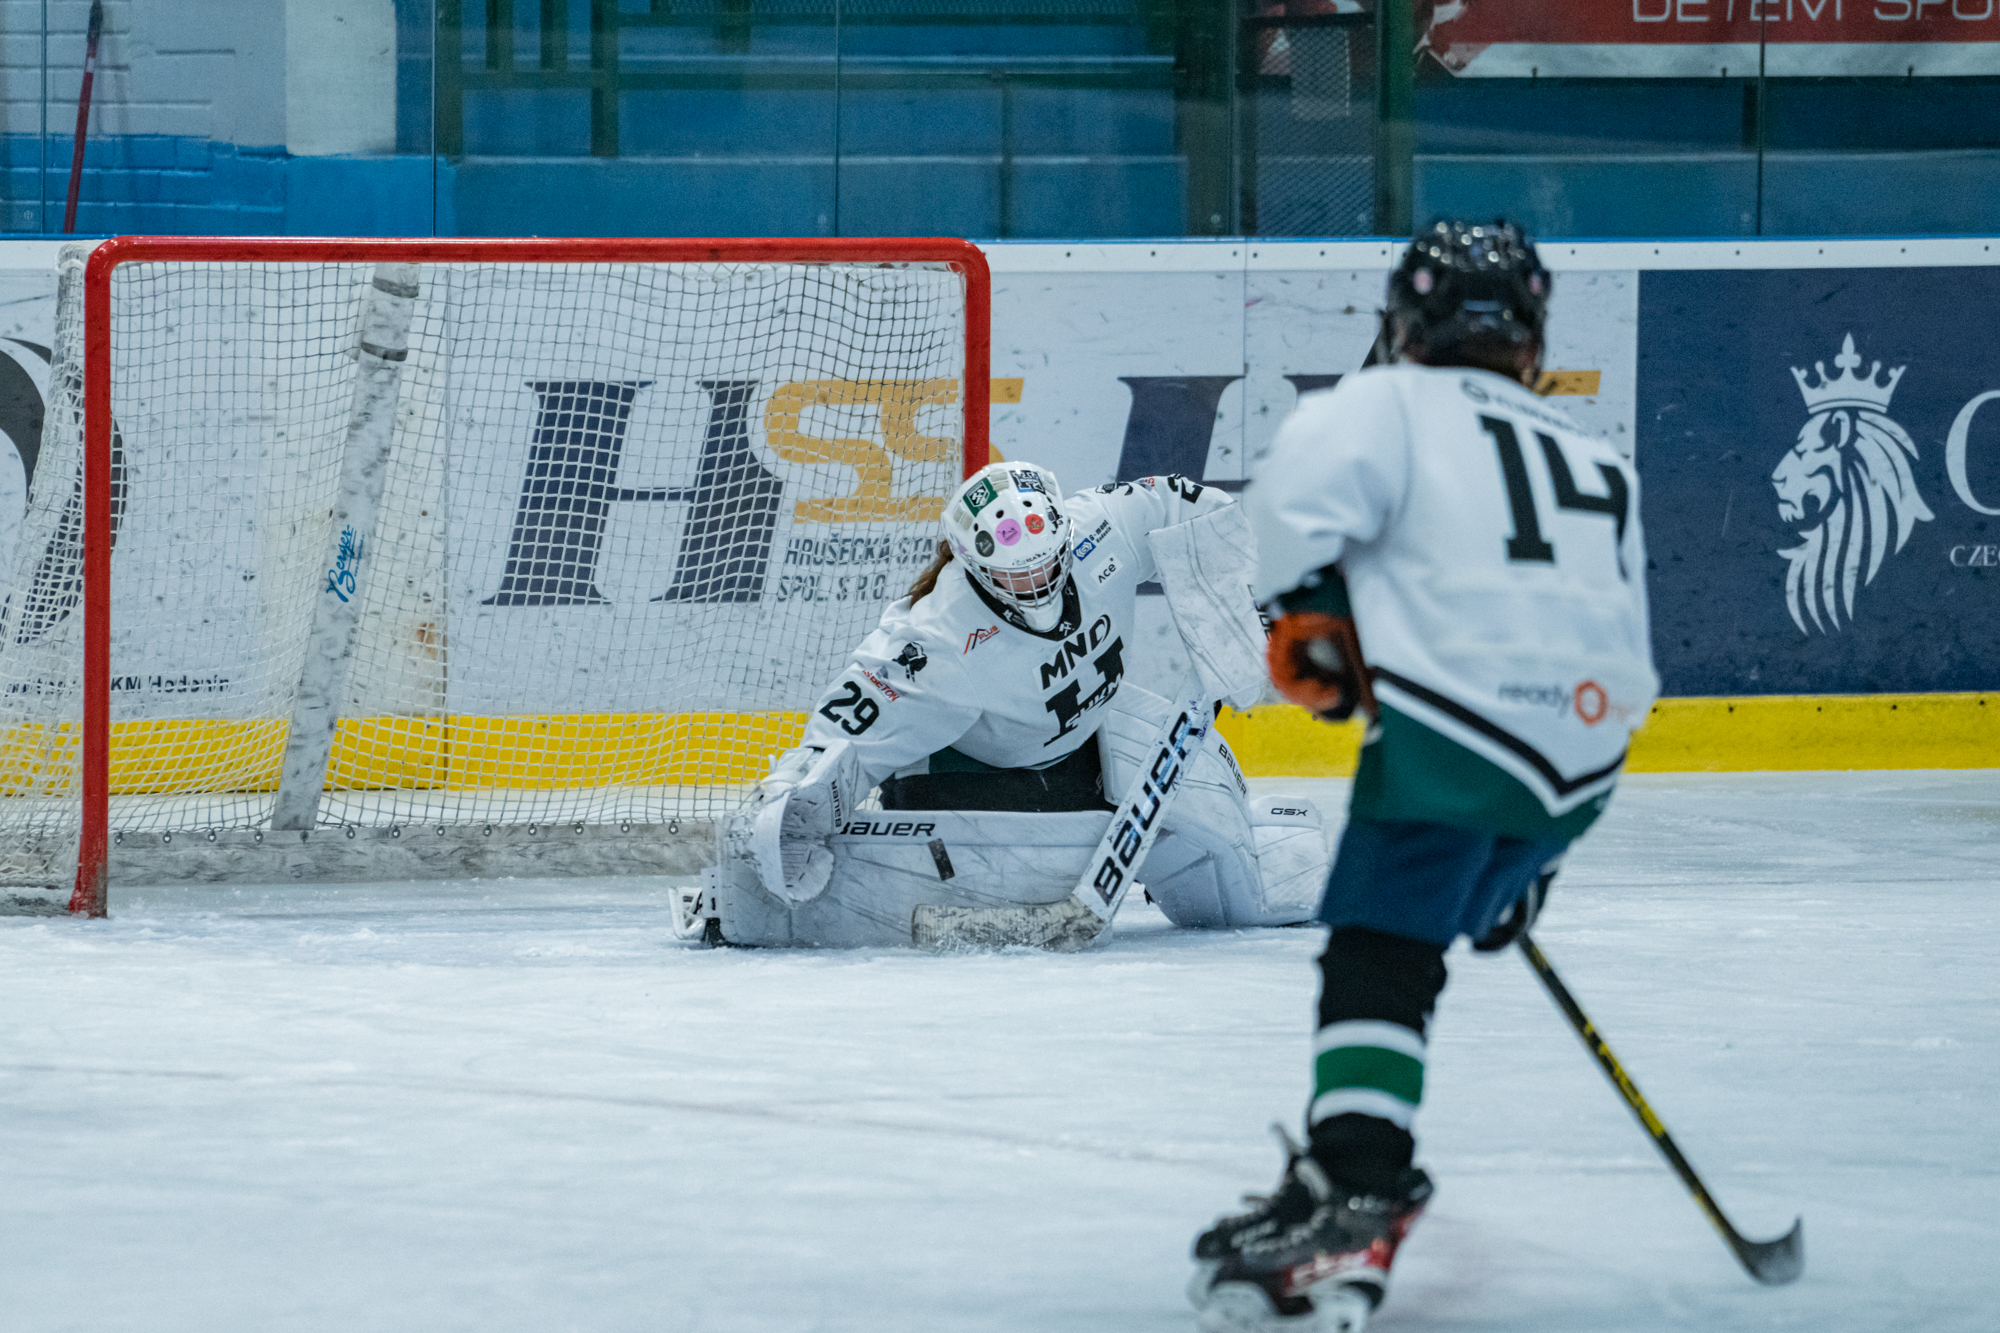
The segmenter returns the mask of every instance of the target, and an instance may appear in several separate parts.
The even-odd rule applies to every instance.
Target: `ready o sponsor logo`
[[[1606,688],[1595,680],[1587,679],[1571,686],[1548,683],[1504,683],[1496,690],[1501,703],[1547,709],[1559,713],[1570,712],[1587,727],[1595,727],[1610,717],[1627,718],[1632,710],[1614,702]]]
[[[1570,692],[1567,687],[1551,684],[1537,684],[1503,683],[1497,691],[1500,702],[1548,708],[1559,711],[1567,707],[1570,702]]]

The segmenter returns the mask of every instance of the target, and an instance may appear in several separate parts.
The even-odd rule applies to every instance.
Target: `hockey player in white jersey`
[[[1003,910],[1065,902],[1161,723],[1177,716],[1170,702],[1127,681],[1139,584],[1163,581],[1177,628],[1220,699],[1250,704],[1263,686],[1263,635],[1249,587],[1254,571],[1243,513],[1226,495],[1175,475],[1114,484],[1064,497],[1052,473],[1026,462],[985,467],[946,501],[939,554],[906,597],[892,604],[815,706],[800,746],[778,759],[751,809],[724,824],[719,866],[703,904],[710,939],[739,944],[855,945],[923,942],[918,909],[952,907]],[[1211,927],[1294,924],[1312,919],[1328,858],[1318,815],[1304,800],[1253,801],[1226,743],[1213,734],[1191,760],[1138,877],[1169,918],[1181,925]],[[879,811],[858,803],[879,784]]]
[[[1291,1148],[1281,1185],[1249,1213],[1224,1219],[1197,1238],[1191,1297],[1207,1330],[1359,1330],[1384,1293],[1395,1250],[1433,1190],[1413,1161],[1412,1123],[1424,1083],[1426,1026],[1446,978],[1444,951],[1462,934],[1481,950],[1504,948],[1534,921],[1566,847],[1600,814],[1658,687],[1651,659],[1636,473],[1629,462],[1534,394],[1550,280],[1530,243],[1512,226],[1441,222],[1415,239],[1391,278],[1382,340],[1391,361],[1300,400],[1245,494],[1260,553],[1259,595],[1275,614],[1268,656],[1280,692],[1324,718],[1370,715],[1349,814],[1319,917],[1331,929],[1323,958],[1307,1146]]]

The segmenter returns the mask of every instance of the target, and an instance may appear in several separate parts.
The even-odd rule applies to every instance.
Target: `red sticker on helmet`
[[[1040,515],[1031,513],[1026,517],[1025,524],[1028,531],[1033,534],[1038,534],[1042,532],[1045,526],[1044,521]]]

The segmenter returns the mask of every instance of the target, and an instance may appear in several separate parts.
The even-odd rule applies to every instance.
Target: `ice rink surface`
[[[1306,1093],[1317,930],[1181,933],[1143,904],[1127,911],[1110,946],[1087,956],[760,953],[689,948],[673,938],[663,886],[606,881],[118,892],[112,921],[0,920],[0,1326],[8,1330],[1188,1330],[1186,1249],[1197,1228],[1278,1172],[1265,1124],[1297,1120]],[[1807,1275],[1793,1288],[1760,1289],[1743,1276],[1517,958],[1457,954],[1435,1026],[1420,1149],[1440,1192],[1405,1248],[1377,1329],[1608,1333],[2000,1329],[2000,772],[1635,776],[1572,858],[1537,937],[1742,1230],[1769,1237],[1805,1214]],[[1266,790],[1310,790],[1337,809],[1343,784],[1269,780]]]

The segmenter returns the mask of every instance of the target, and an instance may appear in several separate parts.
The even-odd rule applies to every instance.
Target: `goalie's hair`
[[[936,582],[946,566],[953,558],[952,548],[948,542],[940,540],[937,545],[937,549],[930,563],[922,570],[909,588],[908,597],[913,606],[935,590]]]

